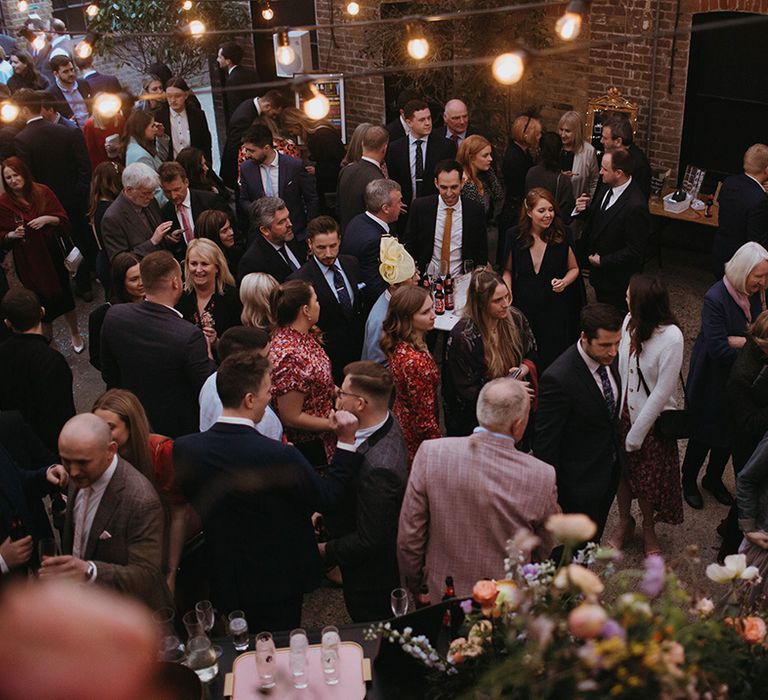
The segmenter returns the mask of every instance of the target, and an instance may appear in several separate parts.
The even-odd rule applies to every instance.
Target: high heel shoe
[[[624,549],[633,536],[636,528],[636,523],[633,517],[630,517],[625,528],[620,525],[616,532],[606,541],[607,546],[620,551]]]
[[[662,552],[653,526],[648,527],[643,525],[643,543],[644,553],[646,557],[653,555],[661,555]],[[652,533],[650,538],[648,533]]]

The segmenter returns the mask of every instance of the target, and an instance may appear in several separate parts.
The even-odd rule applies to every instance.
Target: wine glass
[[[269,632],[260,632],[255,639],[256,658],[257,670],[260,682],[260,689],[265,690],[275,687],[276,654],[274,642],[272,636]]]
[[[195,606],[195,611],[200,622],[201,623],[206,634],[210,632],[214,625],[214,609],[212,603],[206,599],[198,602]]]
[[[23,218],[19,213],[14,213],[14,218],[15,230],[20,227],[25,228],[26,232],[25,223]],[[26,243],[26,237],[21,239],[22,243]]]
[[[196,611],[189,611],[183,616],[182,621],[190,639],[197,636],[205,636],[205,630],[203,622],[200,619]]]
[[[333,626],[327,626],[322,630],[321,643],[321,659],[325,683],[328,685],[335,685],[339,683],[339,671],[338,666],[340,650],[340,635],[337,627]]]
[[[407,589],[397,588],[391,592],[391,608],[395,617],[401,617],[407,613],[409,604]]]
[[[249,645],[248,627],[243,610],[236,610],[229,613],[228,620],[228,629],[234,646],[237,651],[243,651],[247,650]]]
[[[428,266],[427,273],[431,283],[433,286],[439,274],[440,269],[438,263],[434,261],[431,261]]]

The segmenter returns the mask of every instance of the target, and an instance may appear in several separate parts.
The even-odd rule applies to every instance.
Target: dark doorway
[[[727,12],[713,12],[693,15],[693,28],[724,20],[754,18],[754,21],[735,27],[694,33],[691,37],[684,119],[679,168],[681,179],[687,165],[693,164],[710,172],[741,173],[743,152],[754,143],[768,141],[768,74],[765,70],[765,49],[768,26],[768,16],[749,13]]]

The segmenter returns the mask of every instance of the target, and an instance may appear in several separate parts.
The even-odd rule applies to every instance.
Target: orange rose
[[[576,637],[580,639],[590,639],[598,636],[602,630],[604,625],[607,620],[607,614],[603,608],[597,604],[587,603],[582,603],[571,611],[568,618],[568,622],[571,633]]]
[[[498,590],[494,581],[490,580],[479,580],[473,588],[472,595],[475,602],[479,604],[484,615],[490,615],[493,611],[494,603],[498,594]]]
[[[768,629],[765,622],[761,617],[754,616],[743,617],[741,634],[742,638],[750,643],[757,644],[762,642],[766,636]]]

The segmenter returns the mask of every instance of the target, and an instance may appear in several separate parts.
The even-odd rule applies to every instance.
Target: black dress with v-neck
[[[579,313],[583,303],[579,288],[582,283],[580,278],[560,293],[555,293],[550,282],[555,278],[563,278],[568,270],[568,255],[571,245],[567,240],[558,244],[547,244],[539,272],[535,271],[530,249],[522,247],[518,235],[518,226],[508,232],[511,243],[513,305],[525,315],[529,322],[537,342],[538,354],[537,368],[540,374],[571,344],[578,338]]]

